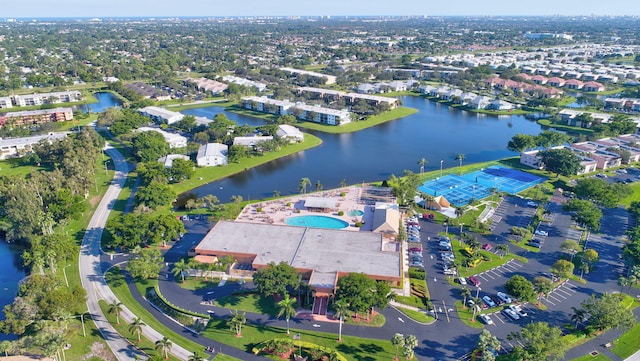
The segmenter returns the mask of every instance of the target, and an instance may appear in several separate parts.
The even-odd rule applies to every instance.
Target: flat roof
[[[328,198],[320,197],[307,197],[305,201],[304,206],[308,208],[336,208],[337,204],[337,200]]]
[[[309,228],[281,225],[220,221],[213,227],[196,247],[196,253],[213,255],[217,252],[247,255],[255,255],[254,263],[258,265],[266,265],[272,262],[278,263],[283,261],[298,269],[311,269],[317,272],[328,274],[339,272],[348,273],[361,272],[374,277],[401,278],[401,267],[400,254],[396,252],[386,252],[382,250],[382,234],[370,232],[355,232],[329,229]]]

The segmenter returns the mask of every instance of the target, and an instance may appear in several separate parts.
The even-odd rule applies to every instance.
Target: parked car
[[[534,242],[534,240],[531,240],[526,244],[532,247],[539,248],[541,248],[541,243],[537,242]]]
[[[626,174],[628,173],[626,169],[622,169],[622,168],[617,170],[614,172],[621,174]]]
[[[508,303],[506,304],[512,303],[512,299],[506,294],[502,292],[498,292],[497,295],[497,297],[501,299],[504,303]]]
[[[492,249],[492,245],[489,243],[487,243],[483,245],[482,248],[483,250],[487,250],[488,251]]]
[[[418,256],[422,257],[423,256],[422,251],[410,251],[409,254],[411,256]]]
[[[448,268],[444,270],[444,274],[447,275],[455,276],[457,273],[457,269],[455,268]]]
[[[501,311],[506,317],[512,320],[519,320],[520,318],[518,314],[512,310],[508,308],[506,308]]]
[[[527,204],[527,206],[532,207],[538,207],[538,203],[537,203],[533,201],[528,201]]]
[[[509,305],[508,309],[509,309],[516,313],[520,318],[528,316],[528,314],[518,305]]]
[[[490,325],[494,324],[492,320],[488,315],[484,314],[480,314],[479,317],[485,324]]]
[[[538,228],[535,232],[536,235],[543,236],[548,236],[548,232],[543,230],[538,230]]]
[[[600,173],[595,175],[597,176],[595,177],[604,178],[608,178],[608,176],[606,174]]]
[[[460,283],[462,285],[467,285],[467,282],[465,278],[463,277],[458,277],[457,279],[458,283]]]
[[[422,252],[422,249],[419,247],[412,247],[408,249],[410,252]]]
[[[490,295],[488,296],[492,299],[497,306],[502,305],[506,303],[501,299],[495,295]]]
[[[418,261],[414,261],[416,262],[411,262],[409,266],[411,267],[422,268],[424,267],[423,263]]]
[[[487,295],[486,295],[482,297],[483,302],[490,308],[496,307],[496,303]]]
[[[468,282],[477,287],[481,285],[481,281],[476,278],[475,276],[470,276],[472,277],[468,277]]]

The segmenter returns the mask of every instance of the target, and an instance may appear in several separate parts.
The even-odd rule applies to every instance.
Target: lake
[[[109,92],[97,92],[92,95],[99,101],[95,103],[85,104],[80,106],[80,108],[84,113],[89,112],[96,113],[101,112],[106,109],[113,107],[119,107],[123,104],[118,97],[113,94]]]
[[[4,319],[4,314],[1,312],[5,305],[12,303],[18,291],[18,284],[21,279],[25,277],[25,273],[22,267],[22,263],[20,257],[20,252],[12,248],[4,239],[0,238],[0,319]],[[0,340],[16,339],[18,337],[14,335],[8,335],[0,333]]]
[[[419,173],[418,161],[423,157],[428,160],[425,171],[440,169],[440,160],[444,168],[457,167],[456,154],[465,154],[464,164],[489,161],[517,155],[506,148],[508,141],[517,133],[537,135],[542,128],[536,123],[518,115],[496,116],[480,114],[459,110],[419,97],[406,96],[400,98],[405,106],[419,109],[418,113],[354,133],[344,134],[330,134],[314,131],[306,131],[321,138],[323,142],[320,146],[286,157],[221,180],[196,188],[193,192],[199,196],[214,194],[223,202],[227,202],[234,195],[239,195],[246,199],[259,199],[272,196],[275,189],[283,195],[298,193],[298,185],[301,178],[309,178],[313,184],[308,189],[314,189],[318,180],[325,189],[338,187],[343,178],[347,184],[384,180],[392,174],[399,175],[406,169]],[[212,106],[204,108],[186,110],[182,113],[212,118],[219,113],[224,112],[224,108]],[[261,120],[225,111],[228,118],[240,123],[254,126],[264,124]]]

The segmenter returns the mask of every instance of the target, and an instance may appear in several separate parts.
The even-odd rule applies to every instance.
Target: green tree
[[[156,182],[152,182],[148,185],[140,188],[136,193],[135,197],[136,201],[136,205],[143,204],[153,209],[154,209],[160,206],[168,206],[176,197],[175,191],[168,185]]]
[[[182,259],[179,261],[174,263],[172,273],[176,276],[180,275],[182,283],[186,282],[185,281],[185,272],[190,268],[187,262],[186,263],[184,259]]]
[[[166,359],[170,358],[168,354],[171,349],[173,345],[172,341],[170,341],[166,336],[161,339],[162,340],[157,340],[155,343],[155,350],[160,352],[164,354],[165,359]]]
[[[496,246],[496,252],[497,250],[500,254],[501,259],[506,255],[509,253],[509,246],[506,244],[500,244]]]
[[[505,288],[508,293],[514,296],[518,299],[525,302],[532,302],[535,298],[535,293],[533,284],[524,277],[519,275],[515,275],[510,278],[505,285]]]
[[[119,318],[121,313],[123,304],[116,299],[115,299],[109,304],[108,308],[108,312],[111,314],[115,314],[117,322],[117,324],[120,324]]]
[[[296,315],[295,305],[296,305],[296,298],[290,298],[289,294],[285,294],[283,299],[277,303],[278,308],[278,312],[277,316],[278,318],[284,316],[286,320],[287,326],[287,335],[290,335],[289,324],[290,318]]]
[[[589,316],[589,326],[596,330],[602,331],[607,329],[618,328],[623,330],[627,330],[635,324],[636,319],[631,309],[625,306],[618,295],[605,293],[598,297],[594,295],[580,304]]]
[[[572,307],[572,313],[571,318],[570,318],[572,322],[575,322],[575,326],[573,326],[577,329],[579,323],[580,323],[586,320],[588,316],[587,313],[584,309],[580,308]]]
[[[486,329],[483,329],[480,335],[479,334],[478,348],[482,353],[482,361],[492,361],[496,359],[492,351],[499,351],[501,347],[501,342]]]
[[[461,296],[463,296],[463,308],[466,308],[467,302],[466,303],[467,298],[472,296],[472,294],[471,290],[467,287],[463,287],[460,291]]]
[[[594,207],[592,202],[573,198],[563,206],[565,210],[572,213],[571,218],[576,222],[592,231],[597,231],[600,227],[600,221],[602,217],[602,211],[598,207]]]
[[[573,259],[573,256],[581,250],[581,247],[577,241],[573,240],[566,240],[561,243],[560,248],[571,256],[571,259]]]
[[[231,330],[235,331],[235,332],[237,336],[241,336],[242,327],[246,322],[247,321],[246,317],[246,313],[239,313],[238,310],[235,310],[228,322],[230,326]]]
[[[428,165],[428,161],[424,157],[420,159],[417,164],[420,166],[420,174],[423,174],[424,172],[424,168],[427,163]]]
[[[286,262],[281,262],[278,264],[271,262],[264,268],[259,269],[253,276],[253,281],[258,291],[259,292],[264,295],[278,295],[282,296],[287,294],[287,288],[294,288],[297,283],[297,271]]]
[[[557,260],[551,267],[550,271],[555,275],[562,278],[566,278],[570,277],[573,273],[575,265],[571,262],[566,260]]]
[[[403,348],[403,356],[407,359],[405,360],[410,360],[414,358],[415,353],[414,350],[418,345],[418,341],[415,335],[407,335],[405,338]]]
[[[135,317],[129,325],[129,332],[138,334],[137,335],[138,343],[142,342],[141,341],[141,332],[144,326],[146,326],[146,325],[140,318],[136,317]]]
[[[305,177],[300,179],[299,187],[299,191],[304,194],[306,194],[307,186],[311,185],[311,182],[309,178],[308,178]]]
[[[553,287],[553,283],[550,279],[546,277],[538,276],[539,277],[535,277],[533,283],[535,292],[539,295],[543,295],[547,298]]]
[[[179,159],[173,159],[172,165],[169,171],[170,176],[174,183],[178,183],[184,180],[192,179],[191,178],[195,172],[194,167],[195,169],[195,164],[191,160]]]
[[[537,142],[536,137],[531,135],[525,134],[515,134],[512,138],[507,145],[507,149],[514,152],[521,152],[525,150],[534,148]]]
[[[400,347],[404,347],[405,341],[404,335],[399,333],[397,333],[392,337],[391,342],[396,348],[396,351],[394,360],[398,360],[398,352]]]
[[[388,302],[388,296],[390,292],[390,286],[384,282],[377,282],[371,279],[362,273],[352,273],[342,277],[338,280],[336,296],[336,301],[342,301],[349,305],[349,309],[355,313],[364,312],[369,313],[375,306],[385,308]]]
[[[339,336],[338,341],[341,342],[342,340],[342,326],[344,322],[344,318],[348,316],[349,316],[349,311],[348,306],[345,302],[341,301],[336,301],[333,306],[334,308],[334,317],[338,318],[339,320]]]
[[[557,174],[565,176],[569,176],[577,174],[580,169],[580,158],[569,149],[562,148],[560,149],[550,149],[538,152],[538,154],[546,169]]]
[[[202,356],[196,351],[194,351],[192,355],[190,355],[187,361],[205,361],[206,359],[206,358]]]
[[[550,327],[546,322],[530,323],[523,327],[520,332],[513,332],[509,334],[507,338],[518,343],[513,352],[517,355],[518,359],[535,361],[552,360],[554,361],[563,359],[565,347],[562,338],[562,331],[556,327]]]
[[[133,153],[139,161],[146,162],[157,161],[158,158],[168,154],[169,150],[169,146],[163,136],[163,135],[155,131],[144,131],[146,132],[141,132],[132,138],[132,151]]]
[[[460,153],[456,155],[455,160],[459,162],[459,167],[461,168],[463,160],[466,158],[465,154],[461,153]]]
[[[157,247],[146,248],[142,249],[138,247],[132,251],[133,258],[127,263],[127,270],[131,275],[132,277],[140,279],[149,279],[157,276],[163,264],[163,258],[160,251]]]
[[[599,258],[599,255],[597,251],[593,249],[586,249],[582,255],[583,262],[584,261],[588,263],[591,264],[598,262]]]

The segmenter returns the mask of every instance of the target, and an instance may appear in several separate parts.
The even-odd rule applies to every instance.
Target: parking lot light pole
[[[479,298],[479,293],[481,290],[481,288],[479,287],[477,287],[476,298]]]
[[[443,160],[441,160],[440,163],[440,177],[444,176],[443,175]]]
[[[63,267],[63,273],[65,281],[66,287],[69,288],[68,278],[67,277],[66,272],[66,268],[72,265],[70,264],[69,264]]]

